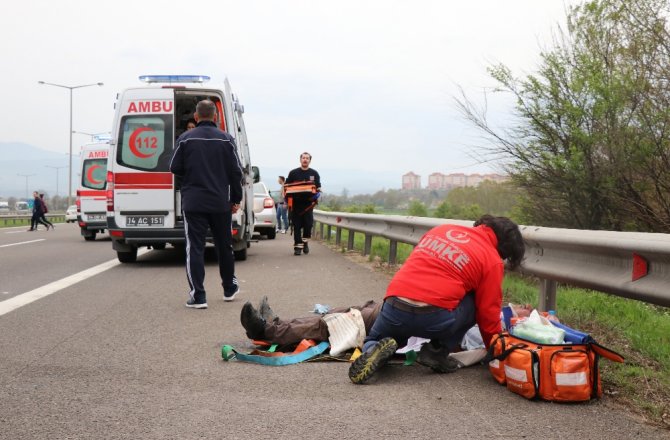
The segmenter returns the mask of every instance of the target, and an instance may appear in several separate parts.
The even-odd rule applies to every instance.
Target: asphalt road
[[[243,348],[250,346],[239,323],[239,312],[246,299],[257,303],[264,294],[280,317],[307,315],[317,303],[335,306],[355,304],[382,297],[389,277],[357,263],[315,242],[309,256],[293,257],[289,235],[278,235],[276,240],[261,240],[250,247],[248,260],[235,266],[243,290],[233,303],[224,303],[213,253],[207,264],[208,310],[185,309],[187,286],[181,254],[175,250],[151,251],[139,257],[137,264],[110,264],[110,268],[0,316],[0,439],[287,439],[300,438],[355,439],[377,438],[464,439],[494,438],[517,439],[670,439],[670,432],[646,425],[604,399],[584,404],[561,404],[527,401],[495,383],[484,367],[471,367],[449,375],[438,375],[420,366],[389,365],[370,385],[355,386],[347,378],[348,363],[317,362],[281,367],[268,367],[221,359],[220,348],[224,343]],[[0,300],[21,299],[21,295],[116,258],[106,234],[94,242],[84,242],[75,225],[60,225],[54,231],[26,232],[22,228],[0,229]]]

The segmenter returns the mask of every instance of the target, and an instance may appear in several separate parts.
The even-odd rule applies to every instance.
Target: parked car
[[[263,182],[258,182],[253,185],[254,197],[254,232],[267,236],[268,239],[274,239],[276,236],[277,223],[276,216],[276,207],[267,187]]]
[[[67,208],[65,215],[65,219],[66,223],[75,222],[77,221],[77,207],[76,205],[72,205]]]

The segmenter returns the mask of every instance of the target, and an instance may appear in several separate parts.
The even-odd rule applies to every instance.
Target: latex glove
[[[312,201],[316,201],[320,198],[321,194],[322,193],[318,192],[317,193],[313,195],[311,199]]]

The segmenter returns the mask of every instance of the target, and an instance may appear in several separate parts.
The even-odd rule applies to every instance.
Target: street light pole
[[[28,193],[29,195],[28,188],[28,181],[29,177],[35,176],[37,174],[17,174],[18,176],[25,177],[26,179],[26,199],[28,199]]]
[[[69,127],[70,125],[69,134],[69,170],[68,183],[67,206],[70,206],[71,202],[72,186],[72,136],[73,132],[72,128],[73,110],[73,90],[75,89],[87,87],[92,86],[101,86],[105,85],[101,82],[89,84],[73,86],[69,86],[45,82],[43,81],[38,81],[38,84],[44,85],[48,85],[63,88],[69,89],[70,109],[69,107],[70,118]]]
[[[63,168],[67,168],[67,166],[59,166],[61,167],[55,166],[45,165],[45,167],[52,168],[56,170],[57,179],[56,180],[56,196],[58,196],[59,192],[59,170]]]

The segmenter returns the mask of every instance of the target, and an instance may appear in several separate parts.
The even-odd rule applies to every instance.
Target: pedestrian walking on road
[[[41,193],[39,195],[40,201],[42,208],[42,213],[40,218],[40,222],[46,225],[47,225],[47,230],[49,230],[49,225],[53,231],[54,227],[53,223],[49,221],[46,217],[46,215],[48,212],[48,207],[45,201],[44,200],[44,195],[45,194]]]
[[[276,193],[274,198],[276,207],[277,232],[285,233],[288,229],[288,210],[286,201],[285,186],[284,188],[285,180],[285,176],[278,176],[278,184],[280,185],[280,189]]]
[[[239,292],[239,287],[234,268],[234,255],[232,245],[232,214],[239,210],[242,197],[242,169],[233,137],[216,126],[217,113],[215,104],[210,100],[202,100],[197,105],[194,117],[197,122],[196,128],[186,131],[177,139],[176,146],[170,165],[171,172],[181,178],[181,192],[186,244],[186,268],[187,278],[190,289],[186,306],[190,308],[203,309],[208,308],[204,286],[205,269],[204,264],[204,253],[207,230],[211,230],[218,258],[219,270],[222,281],[224,301],[232,301]]]
[[[31,225],[29,231],[36,231],[37,229],[38,223],[43,224],[48,231],[50,225],[43,219],[44,215],[42,201],[37,191],[33,191],[33,206],[31,220]]]
[[[300,155],[300,167],[290,171],[285,183],[285,189],[294,232],[294,255],[309,254],[309,249],[308,242],[311,237],[313,222],[313,210],[316,205],[321,194],[321,185],[319,173],[310,167],[312,157],[310,153],[305,152]]]

